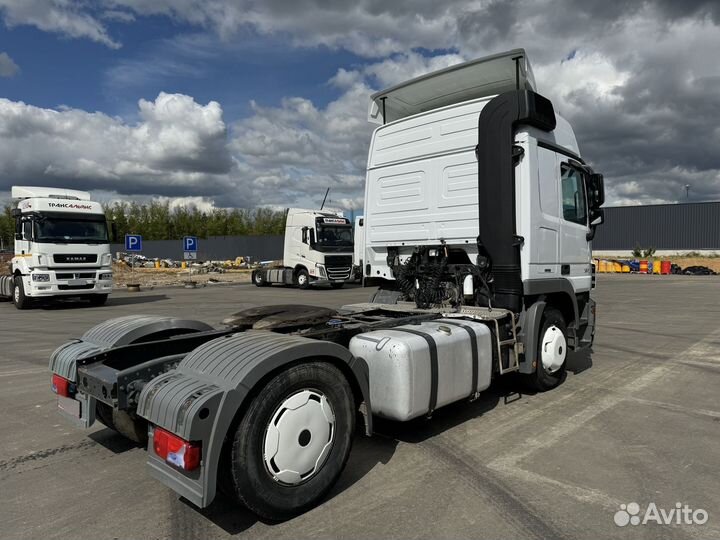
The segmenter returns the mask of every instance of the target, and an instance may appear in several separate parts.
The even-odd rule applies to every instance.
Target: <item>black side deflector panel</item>
[[[514,135],[519,125],[529,125],[545,131],[552,131],[556,125],[555,113],[551,102],[546,98],[530,90],[516,90],[495,96],[482,110],[479,117],[478,145],[476,151],[478,162],[479,231],[478,242],[480,253],[478,264],[482,266],[486,262],[494,280],[494,305],[517,312],[521,311],[523,290],[520,271],[520,246],[524,240],[516,235],[515,188],[513,153]]]

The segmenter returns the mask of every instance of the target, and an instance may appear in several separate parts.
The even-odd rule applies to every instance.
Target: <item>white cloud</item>
[[[30,25],[44,31],[59,33],[72,38],[87,38],[113,48],[119,48],[121,44],[110,37],[104,25],[91,13],[85,10],[85,5],[65,0],[0,0],[0,10],[3,14],[5,23],[9,27],[24,25]]]
[[[5,77],[10,78],[15,76],[19,72],[19,67],[8,54],[4,52],[0,52],[0,77]]]
[[[534,66],[540,92],[551,97],[557,109],[572,122],[585,156],[608,178],[608,202],[635,200],[653,201],[682,199],[686,181],[697,198],[720,198],[720,131],[715,120],[720,114],[716,88],[720,64],[709,62],[706,51],[720,50],[720,4],[698,0],[681,5],[665,0],[632,3],[556,0],[476,1],[438,2],[429,0],[384,2],[376,0],[268,0],[261,2],[222,0],[101,0],[95,3],[72,3],[68,0],[0,0],[6,24],[32,24],[40,28],[117,47],[104,22],[158,14],[205,29],[230,41],[241,35],[273,36],[295,46],[343,48],[370,59],[357,66],[341,68],[329,82],[341,95],[324,107],[292,92],[276,106],[253,105],[250,117],[234,122],[227,142],[220,104],[197,105],[188,95],[140,103],[140,123],[130,126],[118,119],[76,111],[53,111],[62,121],[47,121],[44,113],[29,108],[13,113],[25,123],[19,128],[6,118],[0,119],[19,133],[27,129],[42,158],[34,162],[12,136],[5,155],[15,157],[12,163],[0,162],[0,175],[36,173],[58,178],[95,178],[120,185],[124,193],[139,189],[169,195],[212,197],[217,205],[263,202],[279,206],[319,200],[327,186],[332,186],[331,197],[352,207],[361,197],[367,148],[372,127],[365,120],[370,92],[460,61],[525,45]],[[128,87],[138,78],[160,76],[198,77],[197,62],[182,62],[165,49],[152,63],[126,58],[109,74],[107,83]],[[186,49],[207,55],[208,49],[191,45]]]
[[[51,110],[0,98],[0,135],[4,143],[0,147],[0,189],[7,189],[10,183],[40,183],[120,192],[126,194],[151,194],[173,196],[207,196],[232,190],[237,204],[248,203],[249,192],[234,184],[230,173],[233,167],[227,148],[227,135],[220,105],[214,101],[202,106],[186,95],[161,93],[154,101],[139,100],[139,123],[131,125],[118,118],[99,113],[90,113],[75,109]]]

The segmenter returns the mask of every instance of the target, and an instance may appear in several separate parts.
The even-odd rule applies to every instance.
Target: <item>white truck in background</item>
[[[364,239],[364,216],[355,216],[353,239],[354,239],[353,262],[353,278],[362,282],[363,274],[363,262],[365,246]]]
[[[353,257],[353,234],[352,225],[348,219],[337,213],[294,208],[287,210],[286,220],[283,259],[281,264],[257,269],[252,272],[252,281],[257,286],[268,286],[274,283],[296,286],[305,290],[311,286],[328,284],[333,288],[340,288],[352,277]]]
[[[11,276],[0,276],[0,295],[11,299],[18,309],[25,309],[42,299],[62,297],[79,297],[87,299],[93,305],[103,305],[112,289],[112,262],[107,221],[100,203],[90,200],[90,193],[75,190],[41,187],[12,186],[11,198],[18,201],[12,212],[16,224],[14,246],[14,256],[11,261]]]
[[[591,347],[595,330],[594,280],[590,248],[596,226],[602,222],[603,178],[582,160],[571,126],[556,113],[551,102],[537,93],[525,52],[521,48],[431,73],[371,96],[370,118],[382,124],[373,134],[367,166],[362,247],[365,285],[380,286],[370,302],[333,309],[293,304],[260,306],[235,313],[219,328],[173,316],[131,316],[105,321],[58,348],[49,359],[60,412],[86,428],[97,419],[135,440],[147,440],[149,474],[200,508],[209,506],[220,488],[264,519],[287,520],[321,502],[340,476],[348,460],[358,423],[371,436],[374,416],[400,421],[432,416],[435,410],[454,402],[471,401],[506,373],[517,373],[536,391],[550,390],[563,382],[569,353]],[[325,218],[314,214],[297,232],[308,246]]]

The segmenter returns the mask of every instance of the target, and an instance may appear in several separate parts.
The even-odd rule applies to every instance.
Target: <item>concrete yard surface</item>
[[[166,288],[136,294],[114,293],[103,308],[71,303],[24,311],[0,302],[0,407],[0,520],[3,538],[54,538],[432,538],[689,539],[720,538],[720,277],[600,275],[595,293],[598,304],[598,326],[593,353],[570,356],[567,379],[560,387],[542,394],[525,394],[515,377],[501,378],[475,402],[456,404],[437,411],[432,419],[403,424],[377,420],[373,438],[357,435],[346,471],[324,504],[284,524],[265,523],[222,497],[200,511],[154,480],[147,473],[145,451],[98,424],[86,432],[69,425],[57,412],[47,364],[51,350],[105,319],[134,313],[181,315],[217,324],[227,315],[251,305],[299,303],[333,307],[367,300],[372,290],[351,286],[341,290],[300,290],[278,287],[260,289],[250,285],[217,285],[198,289]],[[707,513],[704,524],[616,524],[644,515],[650,505],[669,513],[678,504]]]

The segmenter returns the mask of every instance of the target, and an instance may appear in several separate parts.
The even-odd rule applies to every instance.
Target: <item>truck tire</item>
[[[254,284],[258,287],[262,287],[267,286],[269,285],[263,276],[263,272],[258,271],[254,271],[252,274],[252,280]]]
[[[295,275],[295,283],[299,289],[308,289],[310,285],[310,280],[309,275],[306,269],[300,268]]]
[[[566,360],[568,348],[567,331],[566,323],[560,311],[549,306],[543,311],[538,339],[536,366],[534,372],[525,376],[526,382],[531,389],[540,392],[546,391],[556,387],[564,380],[566,372]]]
[[[108,428],[130,440],[144,446],[147,442],[147,422],[140,418],[131,415],[124,411],[115,410],[106,403],[96,402],[96,418]]]
[[[99,307],[105,304],[108,298],[108,294],[100,294],[98,295],[93,295],[89,297],[89,302],[91,306]]]
[[[244,414],[234,434],[230,456],[230,476],[235,494],[246,507],[261,517],[273,521],[287,520],[308,510],[318,504],[336,482],[345,466],[351,449],[355,426],[354,399],[348,381],[339,369],[327,362],[310,362],[293,366],[273,377],[255,397]]]
[[[30,308],[32,304],[32,300],[25,295],[24,286],[21,275],[14,278],[13,295],[13,303],[15,304],[16,308],[21,310]]]
[[[344,287],[345,283],[343,282],[333,282],[332,281],[331,286],[333,289],[340,289]]]

